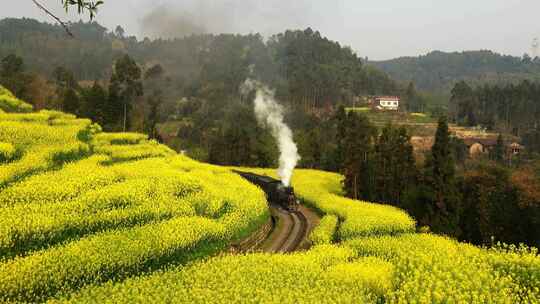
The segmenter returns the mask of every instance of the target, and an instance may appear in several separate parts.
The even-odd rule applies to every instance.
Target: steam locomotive
[[[293,212],[298,210],[299,202],[295,196],[293,188],[284,186],[281,181],[272,178],[267,176],[263,176],[251,173],[243,172],[235,170],[233,171],[245,179],[258,186],[266,193],[269,203],[275,204],[280,206],[289,211]]]

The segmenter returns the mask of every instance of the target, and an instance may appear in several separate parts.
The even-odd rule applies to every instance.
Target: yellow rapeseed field
[[[227,168],[200,163],[181,155],[141,134],[131,133],[104,133],[98,125],[71,115],[53,111],[31,112],[32,108],[0,86],[0,302],[103,303],[485,303],[540,303],[540,259],[535,248],[503,246],[488,249],[480,248],[441,236],[416,233],[415,221],[404,211],[387,205],[351,200],[341,196],[341,175],[314,170],[296,170],[292,183],[302,202],[324,216],[309,238],[314,245],[310,250],[292,254],[262,254],[233,255],[226,253],[229,245],[249,236],[270,219],[264,192]],[[274,169],[244,169],[259,173],[275,175]]]

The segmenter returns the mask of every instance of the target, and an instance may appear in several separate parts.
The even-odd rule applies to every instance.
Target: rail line
[[[304,242],[307,237],[308,229],[308,222],[306,217],[301,211],[288,211],[278,206],[271,205],[270,208],[273,219],[273,226],[265,241],[256,248],[252,248],[252,251],[261,251],[271,253],[288,253],[298,250]]]
[[[267,197],[269,209],[272,215],[272,220],[252,235],[247,239],[234,246],[238,251],[247,252],[259,251],[273,253],[287,253],[306,248],[309,244],[307,241],[307,236],[320,219],[310,210],[300,205],[296,198],[292,187],[284,186],[280,181],[267,176],[259,175],[252,173],[232,170],[248,181],[260,187],[265,193]]]
[[[307,220],[303,213],[299,211],[295,211],[290,213],[291,218],[292,217],[295,224],[289,235],[289,238],[282,248],[282,252],[290,252],[295,251],[300,248],[303,242],[307,237],[307,231],[308,225]]]

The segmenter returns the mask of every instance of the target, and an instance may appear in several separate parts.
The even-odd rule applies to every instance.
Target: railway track
[[[271,224],[267,224],[257,231],[253,235],[236,246],[240,251],[247,252],[260,251],[272,253],[287,253],[308,247],[307,237],[310,232],[318,222],[318,218],[313,212],[306,208],[301,206],[295,195],[292,187],[283,185],[281,181],[266,176],[234,170],[234,172],[238,174],[248,181],[260,187],[266,194],[272,218]]]
[[[270,232],[265,242],[254,250],[272,253],[287,253],[295,251],[301,248],[307,236],[309,224],[306,217],[301,211],[288,211],[278,206],[270,206],[273,218],[273,228]]]

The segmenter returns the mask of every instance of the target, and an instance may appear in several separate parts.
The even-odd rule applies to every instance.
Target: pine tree
[[[398,206],[401,206],[402,197],[409,188],[415,184],[417,173],[415,159],[413,153],[413,148],[410,142],[410,137],[407,131],[404,127],[396,128],[389,125],[384,128],[378,138],[375,148],[375,169],[373,178],[376,182],[375,186],[376,192],[376,201],[388,203]]]
[[[355,199],[362,198],[368,200],[372,199],[374,195],[374,186],[375,182],[372,177],[374,168],[372,156],[373,152],[373,143],[376,132],[375,128],[370,124],[367,117],[352,112],[347,115],[345,127],[344,148],[344,158],[342,170],[345,176],[344,185],[345,190],[348,196]]]
[[[104,124],[103,126],[104,130],[109,131],[117,130],[121,129],[121,120],[123,112],[123,103],[119,81],[115,73],[113,73],[109,84],[108,95],[107,101],[104,108]]]
[[[150,138],[156,139],[158,138],[158,134],[156,126],[157,126],[159,119],[159,108],[163,102],[162,95],[160,91],[154,91],[154,94],[147,99],[147,102],[149,106],[149,112],[146,116],[144,122],[144,129],[145,133],[149,135]]]
[[[397,206],[402,207],[402,200],[404,195],[410,188],[414,187],[417,181],[417,170],[413,147],[410,141],[410,135],[405,127],[401,127],[397,130],[396,145],[396,156],[393,182],[395,186],[393,198],[397,205]]]
[[[82,91],[83,98],[82,103],[82,111],[81,115],[88,118],[102,126],[104,126],[106,122],[106,117],[108,102],[108,98],[106,90],[96,81],[95,81],[92,87],[88,89]]]
[[[502,134],[499,134],[496,144],[492,151],[492,159],[498,163],[503,164],[505,159],[505,146]]]
[[[63,91],[62,100],[62,110],[66,112],[74,114],[79,115],[81,114],[80,103],[80,99],[77,92],[72,88],[67,88]]]
[[[375,161],[376,175],[373,177],[376,181],[376,200],[380,202],[387,202],[389,203],[393,201],[391,196],[393,177],[393,170],[395,155],[395,146],[394,148],[395,140],[395,129],[389,125],[383,128],[375,146]]]
[[[121,116],[122,118],[121,122],[122,130],[125,131],[129,128],[129,116],[134,99],[143,95],[143,86],[141,80],[141,70],[133,59],[129,55],[125,55],[118,60],[117,60],[114,67],[114,71],[111,77],[110,88],[110,96],[115,97],[110,100],[113,110],[111,114],[117,114],[117,107],[120,107],[122,112]]]
[[[455,179],[455,164],[453,158],[450,142],[450,136],[446,117],[441,117],[439,121],[434,144],[432,148],[431,154],[426,163],[425,179],[430,193],[431,203],[428,207],[428,212],[430,217],[429,221],[435,231],[455,235],[459,234],[458,228],[459,214],[459,194],[457,190]]]
[[[407,88],[405,95],[405,106],[408,112],[416,112],[420,111],[418,103],[418,101],[416,89],[413,82],[410,82]]]
[[[335,155],[334,157],[337,164],[343,164],[345,157],[345,149],[347,133],[348,125],[347,127],[348,119],[347,114],[345,109],[343,105],[340,105],[338,108],[334,118],[336,122],[337,128],[336,126],[337,132]]]

